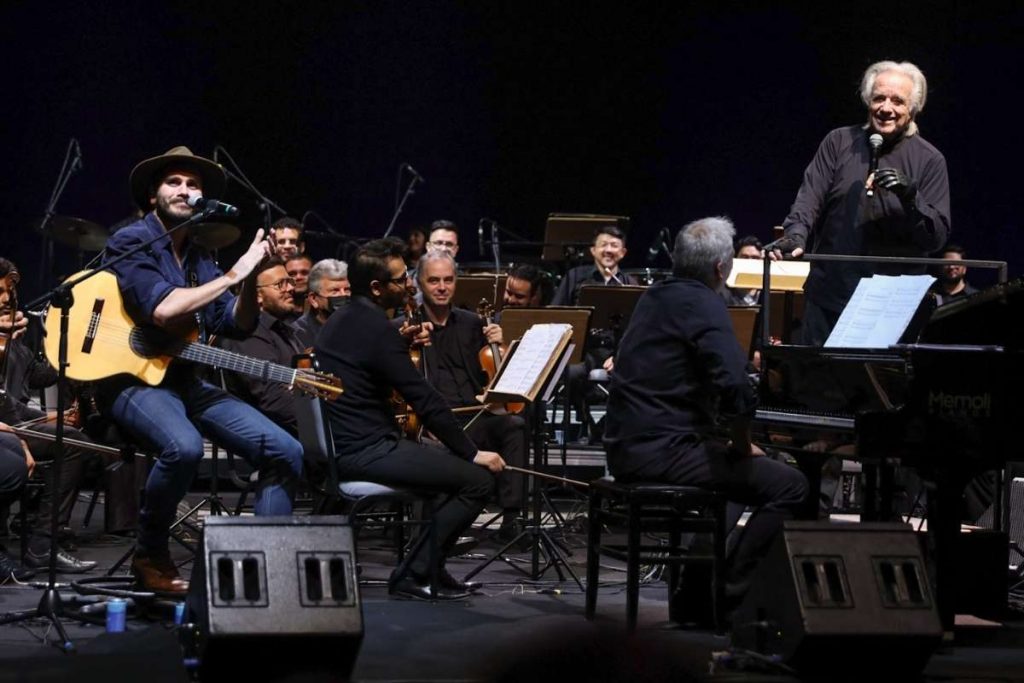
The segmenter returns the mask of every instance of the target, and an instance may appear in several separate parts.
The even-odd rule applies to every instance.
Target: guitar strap
[[[196,287],[199,285],[198,276],[194,266],[194,253],[190,248],[187,258],[187,267],[186,276],[189,287]],[[207,344],[208,338],[205,323],[205,319],[202,313],[202,308],[194,313],[199,334],[198,341],[201,344]]]

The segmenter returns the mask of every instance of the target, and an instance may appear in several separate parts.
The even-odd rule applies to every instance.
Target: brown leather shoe
[[[146,557],[136,557],[132,560],[132,572],[143,588],[152,592],[179,594],[187,593],[189,588],[189,582],[180,576],[175,566],[168,556]]]

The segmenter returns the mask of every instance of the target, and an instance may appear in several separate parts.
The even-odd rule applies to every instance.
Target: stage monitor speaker
[[[201,545],[191,577],[188,613],[198,628],[202,680],[215,680],[220,674],[259,671],[260,680],[276,680],[302,672],[349,678],[363,638],[363,621],[357,579],[353,533],[345,518],[330,516],[284,517],[247,517],[207,516]]]
[[[943,634],[918,537],[908,525],[875,523],[832,525],[826,522],[788,522],[757,569],[750,590],[733,617],[733,644],[768,655],[779,655],[796,670],[846,675],[857,669],[920,672],[940,642]]]

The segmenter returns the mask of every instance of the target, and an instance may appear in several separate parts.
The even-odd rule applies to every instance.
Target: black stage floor
[[[583,620],[583,591],[570,579],[560,583],[552,569],[535,583],[503,561],[493,563],[476,577],[486,584],[481,592],[466,602],[436,604],[389,599],[384,584],[395,558],[380,539],[369,536],[360,541],[363,586],[361,592],[365,634],[354,668],[353,679],[363,681],[604,680],[608,681],[731,680],[790,681],[799,678],[774,671],[735,670],[723,663],[712,666],[713,653],[729,649],[729,638],[702,631],[677,629],[668,623],[666,583],[655,579],[641,587],[640,626],[632,637],[625,633],[624,573],[619,562],[605,560],[596,621]],[[129,638],[97,638],[105,629],[68,623],[68,632],[81,653],[69,656],[42,641],[53,641],[55,635],[42,620],[0,627],[0,681],[85,680],[158,681],[159,659],[132,657],[139,647]],[[1018,617],[998,627],[958,629],[955,642],[933,655],[920,680],[1024,681],[1024,618]],[[103,536],[96,530],[78,529],[81,558],[98,560],[104,570],[131,545],[128,540]],[[0,612],[35,607],[40,591],[32,586],[0,586]],[[449,562],[454,575],[463,576],[497,547],[485,542],[467,555]],[[571,548],[570,565],[582,579],[586,554],[581,533],[565,533],[562,537]],[[111,651],[112,677],[86,665],[91,648]],[[132,634],[167,628],[166,620],[132,618],[127,625]],[[510,555],[514,563],[528,569],[529,553]],[[871,658],[872,652],[850,651],[849,658]],[[877,673],[885,678],[889,662],[878,661]],[[845,664],[838,660],[832,680],[840,677]],[[237,680],[260,680],[250,674]]]

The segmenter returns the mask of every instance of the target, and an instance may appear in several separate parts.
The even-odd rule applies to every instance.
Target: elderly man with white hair
[[[718,292],[732,268],[734,227],[726,218],[705,218],[689,224],[677,235],[673,255],[673,276],[649,287],[638,302],[620,344],[610,388],[604,440],[609,468],[617,480],[672,483],[724,491],[731,502],[732,521],[737,520],[744,505],[756,507],[728,556],[727,594],[735,607],[748,587],[753,572],[786,519],[795,513],[807,496],[808,483],[801,471],[767,457],[751,440],[750,426],[758,400],[746,374],[746,360],[733,331],[726,305]],[[700,591],[687,567],[687,590]]]
[[[918,67],[908,62],[881,61],[870,66],[863,74],[860,95],[867,108],[867,123],[835,129],[826,136],[804,174],[803,182],[784,224],[785,236],[770,256],[780,258],[787,253],[799,258],[807,249],[813,253],[888,256],[925,256],[944,246],[950,231],[949,186],[944,156],[920,135],[916,121],[926,102],[927,81]],[[923,268],[861,263],[815,262],[805,285],[806,306],[802,330],[804,344],[823,344],[861,278],[876,273],[924,272]]]

